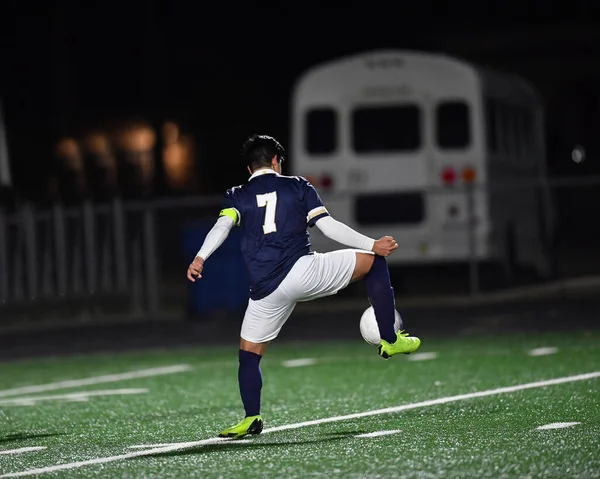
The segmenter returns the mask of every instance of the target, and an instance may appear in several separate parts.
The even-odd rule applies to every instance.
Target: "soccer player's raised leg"
[[[355,269],[352,277],[352,281],[364,278],[366,283],[367,294],[374,310],[380,333],[381,340],[378,350],[379,355],[386,359],[398,353],[408,354],[417,350],[420,346],[420,338],[412,337],[403,331],[396,332],[394,327],[395,321],[395,305],[394,292],[391,282],[386,259],[382,256],[357,251]]]

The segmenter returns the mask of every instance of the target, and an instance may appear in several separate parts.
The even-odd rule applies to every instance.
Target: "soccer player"
[[[264,424],[260,414],[262,380],[260,362],[270,341],[274,340],[294,309],[297,302],[308,301],[335,294],[353,281],[364,278],[369,300],[373,306],[381,337],[378,354],[386,359],[400,353],[409,354],[419,349],[420,339],[402,331],[395,332],[395,302],[386,259],[399,245],[388,235],[376,241],[359,233],[331,217],[313,186],[303,177],[281,175],[285,151],[273,137],[257,134],[246,141],[242,149],[242,157],[251,176],[246,184],[234,187],[227,191],[224,206],[215,225],[207,235],[202,246],[187,271],[187,277],[192,282],[201,277],[204,263],[223,242],[233,227],[238,225],[242,230],[241,250],[250,278],[250,297],[241,328],[238,377],[240,393],[246,415],[240,423],[220,433],[221,437],[241,438],[249,434],[260,434]],[[316,225],[327,237],[354,249],[345,249],[323,254],[312,252],[307,229]]]

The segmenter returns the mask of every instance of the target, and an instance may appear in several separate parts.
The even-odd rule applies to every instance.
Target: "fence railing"
[[[123,201],[115,198],[111,203],[95,204],[89,201],[75,207],[66,207],[58,203],[47,209],[37,209],[26,203],[9,213],[0,209],[0,321],[10,317],[13,311],[34,311],[38,305],[40,317],[49,306],[79,304],[80,308],[90,310],[92,315],[117,314],[132,317],[149,318],[167,315],[185,316],[188,292],[184,272],[191,257],[182,250],[181,232],[183,227],[200,220],[213,221],[223,199],[219,196],[159,199],[148,201]],[[559,277],[600,272],[600,230],[600,177],[567,177],[543,182],[519,181],[503,184],[485,185],[477,184],[453,186],[451,191],[464,193],[467,207],[467,225],[466,292],[476,296],[483,289],[475,221],[478,208],[478,192],[514,194],[518,191],[549,188],[557,216],[562,248],[555,251],[559,261],[570,266],[559,271]],[[426,189],[426,195],[444,195],[451,190],[446,187]],[[323,196],[325,203],[334,198],[348,198],[349,192]],[[572,267],[575,263],[583,265],[579,269]]]

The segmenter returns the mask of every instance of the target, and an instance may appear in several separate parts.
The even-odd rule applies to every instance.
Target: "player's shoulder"
[[[288,176],[284,175],[278,175],[279,177],[284,179],[291,180],[302,183],[308,181],[302,176],[292,175]]]
[[[292,192],[302,198],[306,195],[311,186],[307,179],[301,176],[290,176],[278,175],[279,181],[283,182],[286,190]]]
[[[289,183],[294,185],[303,187],[306,186],[310,186],[310,185],[309,181],[305,178],[301,176],[291,176],[279,175],[277,176],[285,181],[291,182]]]
[[[231,188],[227,189],[226,194],[228,196],[234,196],[239,193],[244,185],[236,185],[238,186],[229,187]]]

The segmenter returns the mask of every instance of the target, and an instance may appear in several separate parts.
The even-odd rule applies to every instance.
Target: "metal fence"
[[[183,250],[181,235],[184,228],[201,220],[210,221],[216,219],[222,197],[187,197],[146,201],[122,201],[116,198],[110,203],[97,204],[86,202],[76,207],[65,207],[58,203],[47,209],[36,209],[30,204],[23,204],[15,212],[0,211],[0,322],[4,323],[25,318],[41,320],[50,316],[64,318],[85,317],[87,321],[110,317],[123,319],[167,317],[182,318],[188,314],[189,285],[185,278],[186,268],[193,255]],[[558,220],[558,242],[555,250],[558,278],[600,273],[600,177],[571,178],[548,181]],[[412,269],[402,284],[420,283],[429,286],[416,294],[446,291],[476,295],[487,289],[477,252],[474,223],[477,207],[478,192],[484,185],[453,187],[464,194],[468,208],[468,228],[466,238],[469,254],[463,265],[449,273],[445,286],[439,267]],[[514,183],[494,187],[508,191],[539,188],[540,184],[528,182]],[[447,187],[427,190],[428,195],[448,193]],[[410,287],[396,289],[402,294],[414,294]],[[540,281],[531,277],[530,282]]]

